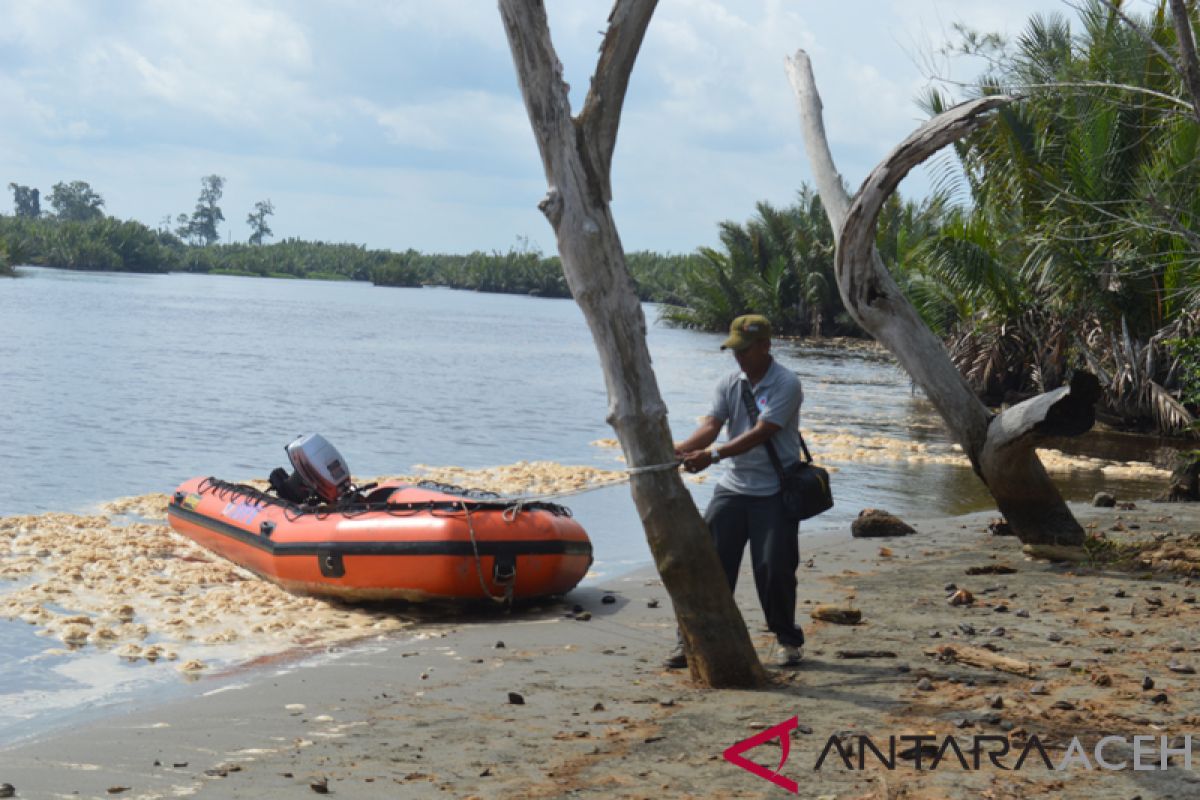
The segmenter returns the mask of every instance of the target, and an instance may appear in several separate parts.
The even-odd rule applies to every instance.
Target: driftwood
[[[1027,662],[999,655],[983,648],[959,644],[948,644],[923,651],[926,655],[933,656],[944,662],[957,663],[993,670],[1026,677],[1036,677],[1037,668]]]
[[[899,145],[870,174],[854,197],[850,199],[834,166],[824,131],[820,99],[807,55],[800,50],[786,65],[800,108],[805,143],[821,200],[837,234],[836,279],[845,306],[855,320],[893,353],[933,403],[1022,543],[1079,545],[1085,536],[1037,457],[1035,448],[1051,436],[1078,435],[1094,425],[1094,404],[1099,396],[1099,384],[1094,376],[1079,372],[1069,386],[1030,399],[995,416],[976,396],[951,361],[941,341],[928,328],[892,278],[874,246],[878,213],[903,177],[916,165],[988,120],[991,112],[1013,101],[1007,96],[991,96],[960,104],[926,122]]]
[[[840,650],[835,652],[836,657],[840,659],[864,659],[887,658],[897,658],[896,652],[881,650]]]
[[[856,625],[862,622],[862,614],[860,610],[843,606],[827,605],[817,605],[810,612],[810,618],[816,620],[845,625]]]
[[[617,0],[612,9],[597,66],[582,112],[573,118],[560,63],[552,44],[544,4],[538,0],[500,0],[499,4],[520,87],[544,167],[549,192],[539,205],[554,230],[566,280],[591,330],[601,360],[609,401],[609,417],[630,467],[665,465],[669,467],[632,473],[631,489],[657,568],[672,602],[690,656],[688,660],[693,676],[709,686],[754,687],[764,684],[767,677],[754,651],[746,626],[730,593],[706,527],[676,468],[666,408],[658,388],[645,338],[646,324],[628,269],[611,210],[610,168],[628,78],[656,3],[652,0]]]

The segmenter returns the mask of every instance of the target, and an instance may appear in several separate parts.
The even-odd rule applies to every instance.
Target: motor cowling
[[[342,497],[352,491],[351,474],[344,460],[335,447],[319,434],[312,433],[301,436],[286,446],[285,450],[297,476],[314,493],[327,503],[335,503]]]

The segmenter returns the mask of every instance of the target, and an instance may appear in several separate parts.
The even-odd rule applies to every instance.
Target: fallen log
[[[944,662],[957,663],[1028,677],[1035,677],[1037,668],[1027,662],[995,654],[985,649],[961,644],[947,644],[924,651],[926,655],[933,656]]]
[[[829,605],[818,605],[809,612],[812,619],[843,625],[858,625],[861,621],[862,615],[860,610],[841,606]]]

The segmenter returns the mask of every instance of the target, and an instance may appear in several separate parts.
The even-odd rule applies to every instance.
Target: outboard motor
[[[288,477],[278,468],[271,476],[271,484],[280,496],[293,502],[303,503],[310,491],[326,503],[332,504],[353,491],[350,472],[339,452],[322,436],[314,433],[301,436],[284,448],[296,473]]]

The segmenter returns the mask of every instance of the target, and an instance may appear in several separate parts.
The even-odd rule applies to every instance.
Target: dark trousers
[[[763,497],[742,495],[718,486],[707,508],[705,516],[731,591],[735,588],[743,553],[749,541],[753,574],[760,603],[769,628],[777,637],[781,644],[799,646],[804,644],[804,633],[795,623],[797,571],[799,565],[798,522],[788,518],[784,510],[781,494]]]

